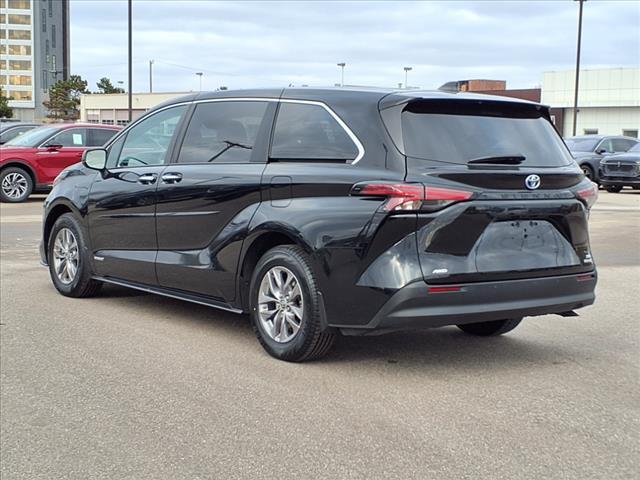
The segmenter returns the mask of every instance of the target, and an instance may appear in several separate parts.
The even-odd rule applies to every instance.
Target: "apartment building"
[[[0,0],[0,87],[9,99],[9,106],[13,108],[15,118],[25,121],[43,120],[47,115],[43,103],[47,98],[49,88],[59,80],[67,79],[69,74],[69,0]]]

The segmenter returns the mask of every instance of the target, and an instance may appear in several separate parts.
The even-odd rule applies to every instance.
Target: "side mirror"
[[[49,144],[45,146],[45,147],[48,152],[52,152],[60,150],[63,146],[59,144]]]
[[[106,149],[99,148],[97,149],[86,150],[83,155],[82,161],[83,165],[90,169],[101,171],[103,171],[106,169],[107,157],[107,153]]]
[[[601,155],[605,153],[609,153],[608,152],[605,148],[600,148],[596,150],[596,153]]]

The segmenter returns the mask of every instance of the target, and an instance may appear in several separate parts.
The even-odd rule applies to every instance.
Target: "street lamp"
[[[346,65],[346,63],[344,62],[339,62],[341,63],[337,63],[337,66],[341,67],[341,86],[344,87],[344,69]]]
[[[196,74],[199,78],[199,91],[202,91],[202,82],[203,72],[197,72]]]
[[[408,72],[412,70],[412,67],[408,67],[406,66],[404,67],[405,77],[405,89],[409,88],[408,87]]]
[[[577,48],[576,64],[575,85],[574,99],[573,118],[573,136],[576,136],[577,122],[578,101],[579,79],[580,62],[581,42],[582,22],[583,8],[583,4],[585,0],[574,0],[579,2],[579,18],[578,25]]]

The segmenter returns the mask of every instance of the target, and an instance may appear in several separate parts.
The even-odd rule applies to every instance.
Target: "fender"
[[[31,165],[23,160],[19,158],[11,158],[3,161],[0,167],[0,171],[10,167],[19,167],[25,169],[31,175],[34,185],[34,190],[39,183],[39,181],[37,173]]]

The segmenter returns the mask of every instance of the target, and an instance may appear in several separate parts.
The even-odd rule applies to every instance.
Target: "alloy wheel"
[[[67,228],[63,228],[58,231],[54,241],[53,252],[53,259],[55,272],[58,279],[63,284],[68,285],[72,283],[75,278],[78,271],[79,263],[79,259],[78,242],[73,232]]]
[[[272,268],[266,272],[261,282],[258,294],[258,311],[261,324],[265,332],[276,342],[283,343],[291,341],[298,333],[303,322],[304,303],[299,280],[290,270],[284,267],[278,266]]]
[[[2,180],[1,188],[4,194],[9,198],[16,200],[22,198],[28,190],[28,182],[26,177],[22,174],[15,172],[10,172]]]

